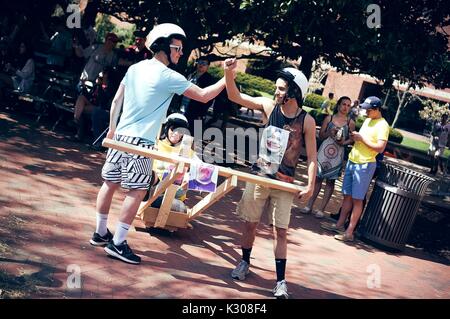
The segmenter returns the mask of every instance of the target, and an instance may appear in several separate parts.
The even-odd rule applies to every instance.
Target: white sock
[[[108,214],[104,214],[98,213],[96,214],[97,218],[96,233],[97,233],[101,236],[102,236],[106,235],[107,231],[107,226]]]
[[[119,221],[117,225],[116,230],[114,235],[113,240],[114,245],[118,245],[122,243],[126,239],[128,232],[129,229],[131,225],[123,223]]]

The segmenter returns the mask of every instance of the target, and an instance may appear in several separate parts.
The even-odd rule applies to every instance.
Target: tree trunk
[[[399,117],[402,111],[406,104],[405,101],[407,99],[405,99],[410,88],[410,87],[409,83],[406,89],[401,95],[401,98],[398,90],[397,97],[399,101],[399,104],[397,109],[396,114],[393,121],[391,125],[392,128],[395,128]]]
[[[389,97],[390,93],[392,89],[392,88],[391,86],[388,90],[384,99],[384,104],[383,102],[382,108],[385,108]]]
[[[302,55],[301,59],[300,70],[303,72],[307,79],[309,79],[311,75],[312,70],[312,65],[314,61],[317,57],[312,55],[310,55],[304,54],[306,55]]]

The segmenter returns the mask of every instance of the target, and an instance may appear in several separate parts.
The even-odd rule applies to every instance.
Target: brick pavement
[[[236,282],[228,274],[241,257],[238,242],[241,223],[233,213],[242,191],[243,183],[194,222],[193,230],[180,230],[174,233],[147,233],[138,228],[130,231],[128,241],[135,252],[142,256],[142,265],[130,265],[107,257],[102,249],[90,246],[88,242],[95,227],[95,202],[98,189],[101,184],[100,170],[105,154],[88,150],[86,146],[66,141],[60,133],[54,133],[40,127],[33,127],[26,117],[0,113],[0,266],[1,270],[12,276],[24,276],[32,280],[37,289],[30,293],[32,297],[47,298],[272,298],[270,291],[274,285],[274,263],[272,250],[271,229],[265,225],[260,225],[252,256],[251,274],[245,282]],[[320,229],[318,220],[313,217],[299,214],[300,203],[296,203],[293,212],[288,248],[287,278],[292,298],[304,299],[313,298],[450,298],[450,270],[448,261],[411,247],[400,253],[390,253],[379,250],[359,241],[348,245],[334,240],[332,234]],[[74,265],[81,271],[81,289],[70,288],[70,274],[67,270]],[[123,194],[118,193],[113,202],[109,227],[114,230]],[[380,287],[368,288],[369,271],[380,271]],[[336,209],[341,197],[336,191],[329,208]],[[190,200],[194,202],[196,194],[191,194]]]

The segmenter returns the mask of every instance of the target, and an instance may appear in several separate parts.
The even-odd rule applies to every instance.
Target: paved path
[[[234,281],[229,277],[230,270],[241,259],[238,242],[241,223],[233,213],[242,191],[242,184],[193,223],[195,229],[179,231],[173,234],[150,234],[134,227],[130,232],[128,241],[135,252],[142,256],[142,263],[136,267],[107,257],[102,249],[90,246],[88,242],[95,227],[95,200],[101,181],[99,176],[104,154],[88,150],[85,146],[68,142],[59,134],[31,126],[26,118],[0,113],[0,258],[1,289],[5,289],[7,278],[26,278],[29,283],[31,297],[49,298],[272,298],[270,291],[274,285],[274,265],[270,227],[264,224],[260,226],[252,255],[251,273],[245,282]],[[319,228],[319,221],[313,217],[299,214],[300,203],[295,203],[289,235],[287,277],[292,298],[450,298],[450,270],[447,260],[426,253],[413,247],[407,247],[404,253],[390,253],[379,250],[359,241],[348,245],[335,240],[331,234]],[[114,231],[123,194],[119,193],[113,200],[109,228]],[[70,288],[72,283],[76,283],[70,275],[81,270],[81,288]],[[337,191],[328,208],[335,211],[341,198]],[[380,286],[368,286],[374,274],[380,274]],[[198,195],[190,194],[190,203],[198,199]],[[302,168],[299,177],[305,179]]]
[[[414,133],[402,129],[398,129],[397,127],[396,131],[397,130],[404,136],[412,139],[417,140],[424,142],[429,143],[430,139],[429,137],[422,135]]]

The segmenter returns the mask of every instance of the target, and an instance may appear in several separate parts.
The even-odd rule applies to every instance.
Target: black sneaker
[[[90,244],[94,246],[104,246],[108,244],[113,238],[113,234],[107,228],[107,233],[103,236],[101,236],[97,233],[95,231],[90,241]]]
[[[133,264],[138,264],[141,262],[141,258],[133,253],[131,249],[128,245],[126,241],[124,241],[119,245],[115,245],[113,241],[111,241],[104,249],[108,255],[118,258],[125,262]]]

